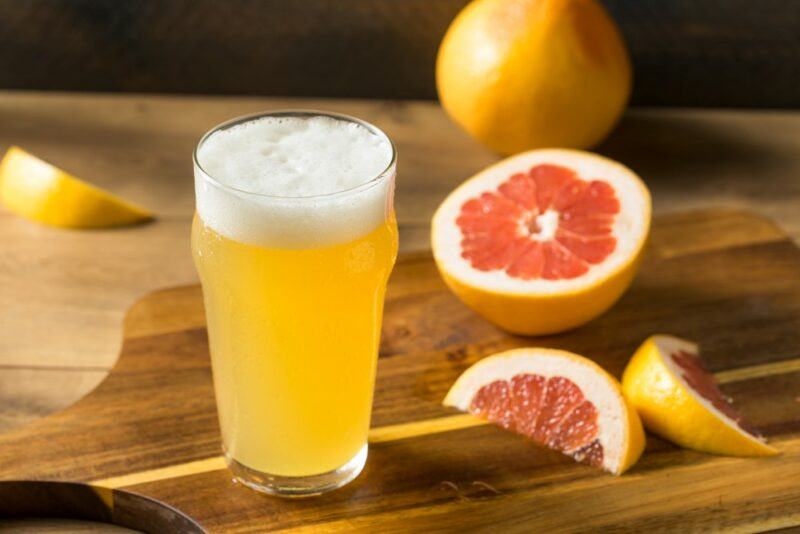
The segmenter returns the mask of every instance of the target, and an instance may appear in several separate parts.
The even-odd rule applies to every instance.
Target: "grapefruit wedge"
[[[102,228],[139,223],[153,218],[153,214],[145,209],[130,203],[109,192],[88,183],[46,162],[16,146],[11,146],[0,163],[0,199],[9,210],[32,221],[63,228]]]
[[[625,394],[637,409],[647,429],[681,446],[709,453],[737,456],[764,456],[777,454],[776,450],[765,443],[764,439],[746,425],[729,400],[723,395],[711,374],[703,367],[696,344],[673,336],[655,335],[646,340],[634,355],[624,371],[622,384]]]
[[[443,404],[486,419],[505,429],[525,436],[542,445],[570,456],[579,461],[619,474],[631,467],[641,455],[645,442],[643,428],[637,413],[624,398],[618,382],[591,360],[565,351],[541,348],[526,348],[507,351],[485,358],[465,371],[451,388]]]
[[[649,192],[637,175],[622,165],[601,156],[575,150],[547,149],[530,151],[505,159],[474,176],[451,193],[438,208],[432,220],[432,249],[438,267],[446,283],[466,304],[490,321],[514,334],[536,335],[554,333],[579,326],[607,310],[629,286],[639,265],[650,226],[651,204]]]

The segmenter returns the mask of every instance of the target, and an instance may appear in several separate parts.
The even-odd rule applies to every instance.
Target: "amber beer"
[[[395,150],[386,135],[373,126],[348,116],[310,112],[277,112],[236,119],[215,128],[201,140],[195,153],[197,211],[192,230],[192,250],[203,288],[216,397],[225,456],[236,477],[252,488],[280,495],[316,494],[342,486],[357,476],[365,462],[385,287],[397,253],[398,239],[392,204],[395,170]]]

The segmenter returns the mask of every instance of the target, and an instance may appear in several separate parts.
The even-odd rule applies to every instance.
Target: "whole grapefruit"
[[[474,0],[461,11],[449,27],[439,49],[436,66],[436,83],[442,106],[455,121],[486,146],[502,154],[511,154],[535,148],[548,147],[588,148],[599,143],[609,133],[624,111],[631,90],[632,76],[629,55],[616,25],[602,6],[594,0]]]

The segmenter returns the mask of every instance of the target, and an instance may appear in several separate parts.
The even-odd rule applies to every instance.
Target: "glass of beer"
[[[398,236],[393,207],[396,155],[392,142],[382,131],[366,122],[341,114],[294,110],[265,113],[233,119],[214,128],[201,139],[194,153],[196,211],[192,231],[192,250],[203,291],[216,400],[225,458],[236,479],[256,490],[283,496],[313,495],[337,488],[356,478],[365,463],[385,290],[397,254]]]

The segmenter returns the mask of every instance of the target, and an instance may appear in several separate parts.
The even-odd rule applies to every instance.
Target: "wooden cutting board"
[[[288,528],[334,531],[468,530],[481,528],[514,531],[557,529],[592,531],[604,529],[708,531],[712,529],[769,530],[800,524],[800,250],[769,221],[744,212],[708,211],[658,217],[642,271],[627,295],[606,315],[573,332],[535,339],[512,336],[497,329],[464,307],[443,285],[428,254],[405,256],[399,259],[388,290],[368,465],[360,477],[348,487],[316,499],[282,500],[262,495],[232,482],[221,458],[200,290],[196,285],[159,291],[136,303],[125,320],[123,349],[116,367],[96,390],[68,409],[0,438],[0,515],[53,515],[103,520],[148,531],[263,531]],[[650,435],[644,458],[626,475],[613,477],[439,405],[447,389],[462,371],[485,355],[511,347],[537,345],[567,349],[593,358],[618,377],[638,343],[654,332],[671,333],[701,342],[704,360],[743,413],[783,454],[765,459],[724,458],[683,450]],[[75,484],[45,484],[44,480]]]

